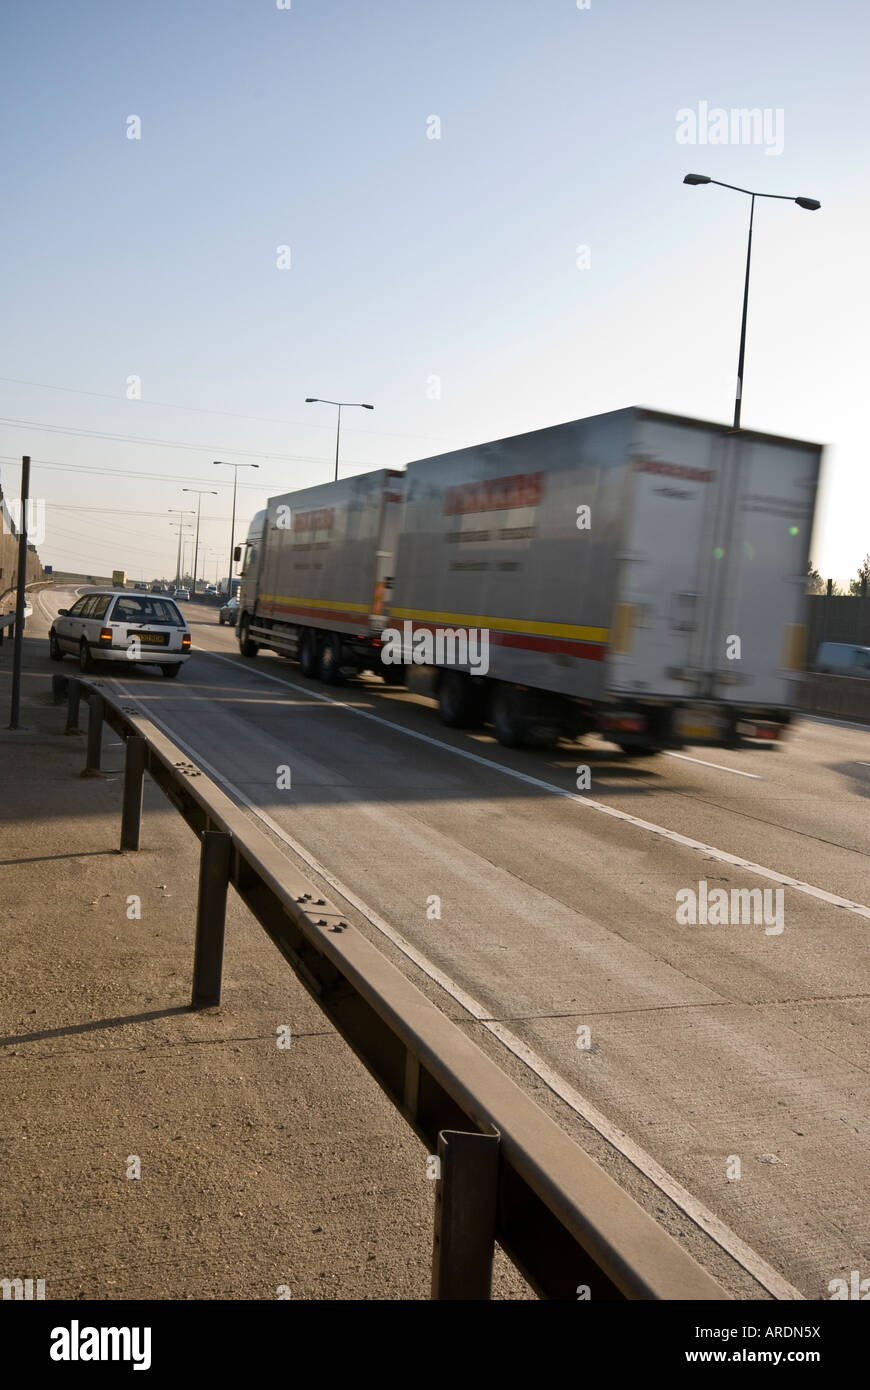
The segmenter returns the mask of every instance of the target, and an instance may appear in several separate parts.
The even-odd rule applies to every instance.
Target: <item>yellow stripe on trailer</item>
[[[489,616],[440,612],[390,607],[390,619],[405,619],[413,621],[513,632],[523,634],[556,637],[598,643],[607,643],[609,636],[608,629],[599,627],[546,623]]]
[[[259,594],[259,600],[263,602],[282,603],[305,607],[326,609],[366,614],[370,612],[370,605],[303,597],[269,594]]]

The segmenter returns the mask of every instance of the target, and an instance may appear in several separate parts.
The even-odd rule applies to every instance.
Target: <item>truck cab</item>
[[[245,545],[237,547],[233,557],[242,563],[241,575],[237,591],[239,602],[238,616],[239,625],[246,616],[249,622],[255,611],[258,594],[262,543],[266,523],[267,513],[265,508],[255,514],[251,521]],[[232,597],[233,583],[231,578],[228,597]]]

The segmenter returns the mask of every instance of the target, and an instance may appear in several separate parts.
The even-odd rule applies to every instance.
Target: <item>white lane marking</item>
[[[145,717],[157,725],[235,799],[247,807],[302,860],[434,982],[477,1021],[659,1189],[705,1233],[778,1300],[804,1300],[804,1296],[671,1175],[656,1160],[613,1123],[508,1027],[492,1019],[490,1012],[415,947],[318,860],[170,726],[116,681],[126,696],[141,708]]]
[[[261,670],[254,670],[252,674],[298,692],[306,697],[347,711],[359,717],[476,764],[592,810],[659,836],[683,847],[699,851],[716,860],[744,870],[870,920],[870,907],[839,896],[813,885],[630,814],[613,807],[486,758],[471,751],[447,744],[433,737],[400,725],[348,703],[336,700]],[[239,661],[199,648],[200,653],[239,668]]]
[[[767,780],[759,775],[696,758],[669,750],[665,750],[668,756],[691,762],[749,778],[757,780]]]
[[[857,765],[866,767],[870,767],[870,762],[858,762],[858,764]]]

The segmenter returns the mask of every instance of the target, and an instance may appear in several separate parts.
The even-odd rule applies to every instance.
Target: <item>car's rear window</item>
[[[91,595],[82,601],[82,607],[77,606],[73,611],[75,615],[93,619],[102,619],[105,615],[111,600],[111,595]]]
[[[111,621],[115,622],[136,624],[141,623],[156,623],[174,627],[185,627],[185,621],[175,604],[170,601],[150,595],[129,595],[117,598],[111,614]]]

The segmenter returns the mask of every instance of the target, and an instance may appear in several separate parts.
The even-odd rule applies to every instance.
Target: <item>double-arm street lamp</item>
[[[197,494],[197,506],[196,513],[197,517],[193,567],[193,595],[195,598],[196,593],[197,573],[199,539],[200,517],[201,499],[202,495],[218,495],[215,490],[199,490],[185,487],[181,490],[191,492]]]
[[[687,174],[682,182],[690,185],[713,184],[746,194],[751,200],[741,331],[733,427],[735,430],[740,428],[747,316],[753,217],[755,199],[760,197],[792,201],[805,210],[816,211],[822,206],[818,201],[810,198],[754,192],[698,174]]]
[[[305,403],[325,403],[334,405],[338,407],[334,479],[338,481],[341,414],[342,407],[353,408],[361,408],[373,410],[375,406],[365,403],[352,403],[329,400],[322,398],[305,398]]]
[[[237,484],[237,476],[239,467],[247,467],[258,468],[259,464],[248,464],[228,463],[221,461],[214,461],[213,466],[228,466],[234,468],[233,499],[231,529],[231,541],[229,554],[228,587],[227,598],[232,598],[232,573],[234,546],[234,533],[236,506]]]

